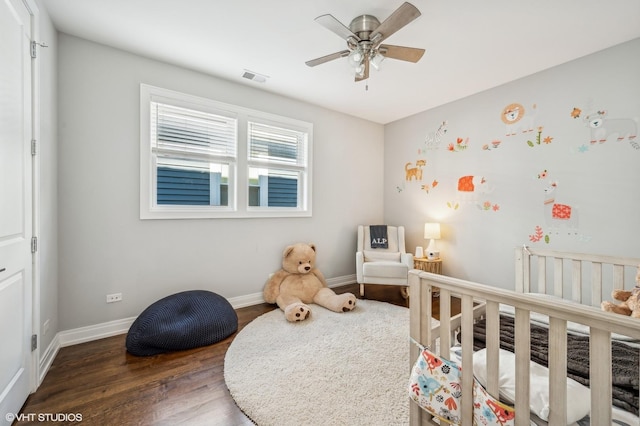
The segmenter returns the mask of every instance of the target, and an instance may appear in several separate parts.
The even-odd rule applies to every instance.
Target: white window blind
[[[272,163],[302,167],[306,167],[307,163],[307,133],[300,131],[273,126],[254,122],[249,122],[249,160],[254,161]]]
[[[175,158],[196,159],[213,159],[235,158],[236,154],[236,119],[201,111],[151,101],[151,135],[152,151],[159,156]]]

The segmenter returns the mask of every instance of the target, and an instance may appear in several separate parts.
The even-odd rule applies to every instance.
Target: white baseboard
[[[332,288],[345,285],[352,284],[356,283],[356,274],[352,274],[350,275],[343,276],[332,278],[326,279],[328,287]]]
[[[131,317],[59,332],[54,338],[43,354],[40,359],[40,371],[39,384],[43,380],[60,348],[100,339],[117,335],[127,333],[131,325],[135,321],[136,317]],[[236,309],[254,305],[264,303],[262,292],[235,297],[227,299],[235,310]],[[327,285],[332,288],[344,285],[352,284],[356,282],[356,274],[327,279]]]
[[[64,347],[86,342],[100,339],[126,333],[136,318],[137,317],[132,317],[128,318],[115,320],[99,324],[77,328],[60,332],[57,336],[60,342],[60,346]]]
[[[37,385],[38,386],[41,384],[45,376],[52,364],[61,347],[59,339],[59,334],[56,334],[44,352],[40,357],[39,362],[39,375]]]

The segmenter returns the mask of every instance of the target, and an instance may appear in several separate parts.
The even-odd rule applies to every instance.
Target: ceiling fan
[[[414,20],[421,15],[420,11],[412,4],[405,2],[381,23],[377,18],[371,15],[362,15],[353,19],[348,28],[330,14],[321,15],[314,20],[347,41],[348,49],[307,61],[306,65],[312,67],[339,58],[347,57],[349,63],[354,69],[356,82],[368,79],[370,65],[377,69],[385,58],[401,60],[415,63],[421,59],[426,50],[417,48],[380,44],[387,38]]]

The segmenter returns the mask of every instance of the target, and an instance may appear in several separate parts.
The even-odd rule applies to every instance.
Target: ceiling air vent
[[[243,74],[242,77],[247,79],[261,83],[263,83],[267,81],[268,76],[264,75],[251,71],[245,69]]]

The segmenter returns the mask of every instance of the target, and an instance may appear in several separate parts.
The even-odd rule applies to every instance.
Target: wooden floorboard
[[[73,425],[79,422],[42,422],[38,416],[45,414],[57,415],[78,414],[82,416],[82,425],[174,425],[182,424],[197,425],[249,425],[253,424],[236,405],[224,382],[224,356],[236,334],[216,344],[191,350],[146,357],[137,357],[125,352],[125,334],[62,348],[57,355],[39,389],[28,398],[20,414],[31,415],[31,420],[15,421],[15,425],[44,424],[59,425],[66,424]],[[398,286],[366,286],[365,295],[367,299],[385,301],[403,306],[408,306]],[[255,318],[274,309],[275,305],[261,304],[236,310],[239,323],[239,331]],[[351,292],[359,296],[359,286],[354,284],[333,289],[338,293]]]

